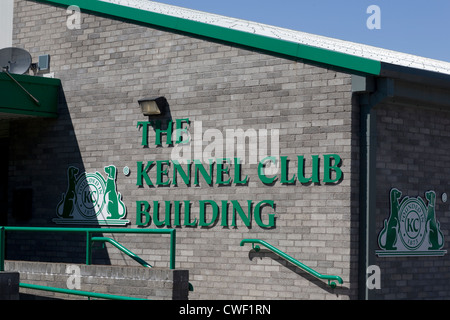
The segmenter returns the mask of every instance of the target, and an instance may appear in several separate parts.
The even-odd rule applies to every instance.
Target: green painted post
[[[170,269],[175,269],[175,262],[176,244],[176,230],[174,229],[173,228],[170,232],[170,238],[171,236],[170,243]]]
[[[0,271],[6,271],[4,270],[5,254],[5,229],[4,227],[0,227]]]
[[[91,265],[92,256],[91,253],[92,248],[91,243],[91,235],[89,231],[86,231],[86,265]]]

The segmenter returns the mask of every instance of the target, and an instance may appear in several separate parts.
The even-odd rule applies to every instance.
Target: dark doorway
[[[1,152],[0,161],[0,226],[7,226],[8,206],[8,193],[9,159],[9,138],[0,138],[0,148]]]

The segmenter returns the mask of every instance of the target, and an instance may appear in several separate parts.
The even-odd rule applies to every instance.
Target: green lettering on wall
[[[155,131],[155,145],[160,146],[162,146],[162,136],[164,132],[166,135],[166,143],[167,145],[171,145],[173,144],[172,137],[172,121],[165,121],[166,125],[167,125],[166,129],[162,129],[162,121],[160,120],[155,120],[157,121],[152,121],[150,122],[153,127]]]
[[[174,186],[177,186],[177,173],[179,173],[183,181],[186,185],[189,185],[190,183],[191,162],[192,161],[188,160],[187,161],[187,167],[185,172],[182,166],[177,160],[173,160],[172,162],[173,166],[173,177],[172,182]]]
[[[290,184],[296,183],[295,182],[295,173],[290,179],[287,177],[288,173],[288,160],[286,156],[282,156],[281,159],[281,183]]]
[[[246,184],[248,181],[248,177],[247,174],[243,180],[241,180],[241,167],[240,158],[234,158],[235,167],[234,168],[234,183],[237,184]]]
[[[198,173],[200,172],[202,176],[206,183],[210,185],[212,184],[213,170],[213,165],[214,163],[212,159],[209,159],[209,173],[207,172],[202,163],[200,160],[194,160],[194,184],[198,186],[199,184]]]
[[[226,227],[228,226],[228,201],[226,200],[222,200],[221,203],[221,226]]]
[[[270,156],[261,160],[258,165],[258,175],[260,180],[265,184],[271,184],[275,181],[276,177],[276,175],[272,177],[267,177],[264,172],[264,170],[265,162],[268,160],[276,164],[276,159],[274,156]]]
[[[339,155],[335,154],[331,154],[329,155],[324,155],[324,177],[323,182],[326,183],[333,183],[339,181],[342,177],[342,171],[340,167],[339,166],[341,162],[341,159]],[[335,179],[331,178],[332,176],[332,171],[336,172],[335,173]],[[332,159],[333,161],[334,159],[333,164],[332,163]]]
[[[247,201],[248,205],[247,216],[245,213],[242,208],[240,204],[237,200],[232,200],[231,202],[233,206],[232,217],[232,224],[231,224],[234,228],[236,225],[236,211],[243,222],[244,222],[245,226],[250,227],[251,221],[252,203],[251,199]]]
[[[150,204],[146,201],[136,201],[136,206],[137,210],[136,215],[136,224],[139,226],[144,226],[150,223],[150,215],[148,211],[150,207]],[[142,218],[142,215],[144,215],[145,219],[143,222]],[[144,206],[144,209],[142,209],[142,206]]]
[[[188,130],[187,128],[183,128],[183,123],[187,123],[188,125],[190,124],[190,120],[187,118],[183,119],[176,119],[176,124],[175,139],[175,143],[178,144],[185,144],[189,143],[189,139],[183,140],[182,139],[182,134],[185,133],[188,137]]]
[[[148,125],[151,123],[148,121],[138,121],[137,123],[137,127],[138,129],[141,125],[142,127],[142,136],[141,145],[144,146],[148,146]]]
[[[312,155],[312,170],[311,177],[307,178],[305,176],[305,161],[304,156],[297,156],[298,161],[297,166],[297,176],[300,183],[305,184],[311,182],[318,183],[320,182],[319,177],[319,156],[317,155]]]
[[[275,226],[275,214],[268,214],[268,220],[269,220],[267,224],[263,223],[261,216],[261,208],[263,205],[267,205],[271,206],[272,209],[274,209],[274,201],[270,200],[263,200],[256,204],[254,211],[254,217],[256,222],[258,226],[265,228],[270,228]]]
[[[153,201],[153,220],[155,225],[158,226],[170,226],[171,201],[165,201],[165,212],[164,219],[162,222],[159,218],[159,202],[157,201]]]
[[[185,226],[195,227],[197,224],[201,227],[209,227],[213,225],[220,219],[220,225],[223,227],[228,227],[228,210],[230,202],[232,207],[231,226],[237,228],[239,218],[245,226],[250,228],[253,215],[257,225],[263,228],[271,228],[275,226],[275,213],[271,213],[267,214],[267,222],[262,218],[264,206],[269,206],[274,210],[274,202],[271,200],[264,200],[259,202],[253,207],[253,200],[247,200],[247,210],[244,209],[242,204],[237,200],[222,200],[220,209],[218,202],[211,200],[199,200],[199,218],[194,218],[191,222],[191,204],[189,200],[181,201],[177,200],[172,203],[171,201],[164,201],[164,212],[161,210],[160,201],[153,200],[152,209],[149,202],[145,201],[136,201],[136,224],[139,226],[146,226],[150,224],[152,220],[156,227],[171,226],[172,211],[174,214],[173,226],[179,227],[183,224]],[[181,212],[184,205],[184,220],[181,219]],[[151,215],[150,210],[153,210]]]
[[[180,208],[181,204],[180,201],[174,201],[174,226],[181,226],[180,217]]]
[[[217,166],[216,181],[218,185],[223,185],[230,184],[231,182],[231,177],[229,177],[229,165],[230,159],[228,158],[224,158],[222,159],[218,159],[217,162]],[[224,175],[228,175],[228,179],[224,181]]]
[[[157,169],[157,179],[156,184],[159,185],[163,186],[166,185],[170,185],[170,179],[164,181],[164,176],[168,177],[168,167],[164,168],[165,165],[169,166],[170,165],[170,161],[168,160],[164,160],[160,161],[157,161],[157,165],[156,163]]]
[[[192,223],[190,220],[190,201],[184,201],[185,205],[184,226],[194,226],[197,224],[197,220],[196,217]]]
[[[270,178],[265,175],[264,171],[264,167],[267,160],[269,160],[275,164],[277,163],[277,159],[274,157],[266,157],[260,161],[258,165],[258,176],[262,183],[269,184],[273,183],[277,177],[276,175]]]
[[[149,186],[153,186],[153,184],[150,178],[147,173],[149,169],[153,163],[153,161],[148,161],[146,166],[144,170],[143,167],[143,162],[137,162],[137,180],[136,185],[142,187],[143,185],[143,180],[145,180],[146,184]]]
[[[215,201],[209,200],[201,200],[199,201],[200,211],[199,226],[209,226],[213,224],[216,220],[218,216],[219,209],[217,204]],[[209,222],[205,221],[207,220],[206,215],[206,205],[208,204],[211,206],[212,210],[212,216],[210,221]]]

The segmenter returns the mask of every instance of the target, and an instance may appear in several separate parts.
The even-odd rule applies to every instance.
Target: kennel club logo
[[[393,188],[390,193],[390,200],[391,212],[389,218],[384,220],[384,226],[378,237],[378,242],[379,246],[382,250],[376,251],[378,256],[442,256],[448,251],[442,250],[444,243],[444,237],[440,229],[440,225],[435,216],[435,205],[436,195],[434,191],[429,191],[425,193],[426,202],[420,197],[415,198],[405,197],[400,201],[402,193],[397,189]]]
[[[126,208],[121,199],[121,194],[116,191],[116,166],[110,165],[103,168],[108,177],[105,180],[99,172],[91,173],[86,173],[79,174],[79,169],[73,166],[69,167],[67,172],[68,184],[66,193],[62,195],[62,199],[57,206],[57,217],[52,220],[57,224],[80,224],[103,225],[125,225],[129,223],[129,220],[122,219],[126,216]]]

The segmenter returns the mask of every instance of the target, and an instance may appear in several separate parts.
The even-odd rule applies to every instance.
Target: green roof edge
[[[286,56],[297,59],[303,59],[360,73],[375,75],[379,75],[381,70],[381,62],[374,60],[320,48],[246,32],[172,16],[95,0],[31,0],[36,2],[59,6],[67,6],[76,5],[82,10],[95,14],[105,15],[130,21],[171,29],[182,32],[248,47]]]
[[[4,73],[0,73],[0,92],[5,93],[0,103],[0,114],[14,114],[56,118],[58,115],[58,96],[61,83],[59,79],[39,77],[37,76],[12,74],[11,76],[33,96],[40,102],[39,106],[35,104],[23,89],[22,89]]]

